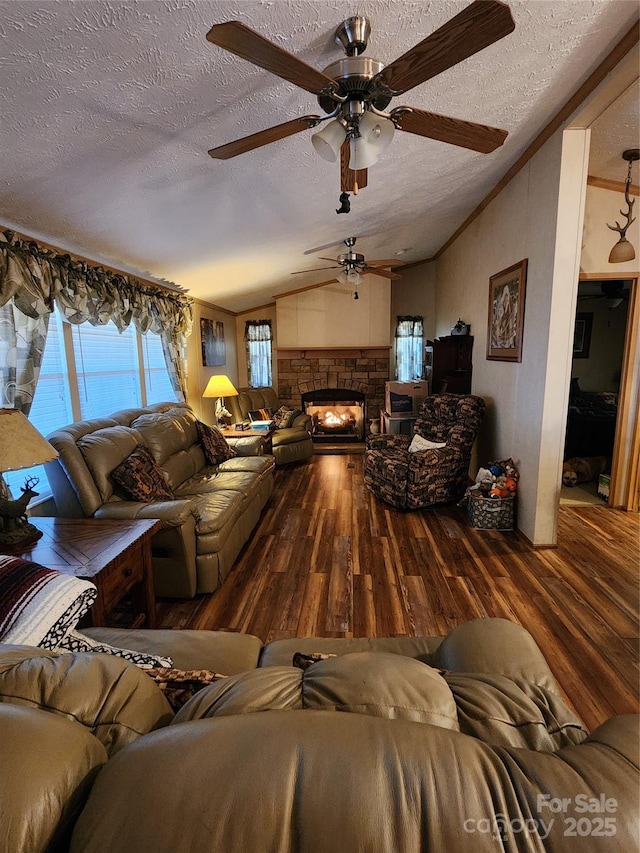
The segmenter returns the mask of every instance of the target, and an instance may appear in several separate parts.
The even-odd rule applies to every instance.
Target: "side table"
[[[161,522],[155,519],[145,520],[117,520],[35,517],[29,519],[44,534],[32,548],[21,553],[22,557],[58,571],[91,581],[97,586],[98,594],[90,613],[91,624],[96,627],[107,627],[110,610],[127,594],[131,594],[134,610],[134,619],[131,627],[145,626],[153,629],[156,625],[156,611],[151,552],[151,538],[161,527]]]

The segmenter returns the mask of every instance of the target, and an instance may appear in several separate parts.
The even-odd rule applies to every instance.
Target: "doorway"
[[[570,489],[563,485],[560,504],[593,503],[605,506],[607,500],[611,505],[637,510],[637,467],[633,463],[633,443],[637,441],[638,423],[634,415],[632,363],[637,331],[633,307],[636,295],[635,278],[613,278],[612,274],[598,275],[594,273],[580,276],[575,320],[572,367],[564,455],[564,459],[586,459],[590,464],[583,466],[593,473],[591,478]]]

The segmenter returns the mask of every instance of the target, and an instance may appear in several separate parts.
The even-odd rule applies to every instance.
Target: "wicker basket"
[[[503,498],[493,498],[471,492],[469,496],[467,507],[468,520],[475,529],[489,529],[506,531],[514,529],[514,517],[515,499],[514,495]]]

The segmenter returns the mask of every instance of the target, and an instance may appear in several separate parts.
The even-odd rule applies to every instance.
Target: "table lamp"
[[[13,500],[2,476],[3,472],[29,468],[52,461],[59,456],[57,451],[37,430],[19,409],[0,408],[0,552],[9,554],[20,553],[30,549],[42,535],[41,531],[27,520],[26,512],[29,501],[38,494],[32,489],[40,480],[36,477],[28,477],[25,481],[20,498]]]
[[[202,396],[205,397],[218,397],[215,410],[218,426],[226,426],[225,418],[231,418],[231,413],[225,408],[224,401],[224,397],[234,396],[238,396],[238,392],[226,375],[214,375],[209,380]]]

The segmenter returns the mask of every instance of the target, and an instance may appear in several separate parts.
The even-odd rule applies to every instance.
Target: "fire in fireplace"
[[[302,409],[312,418],[312,439],[319,442],[326,441],[355,441],[360,442],[364,440],[365,434],[365,395],[361,392],[348,389],[318,389],[311,392],[302,393]]]

